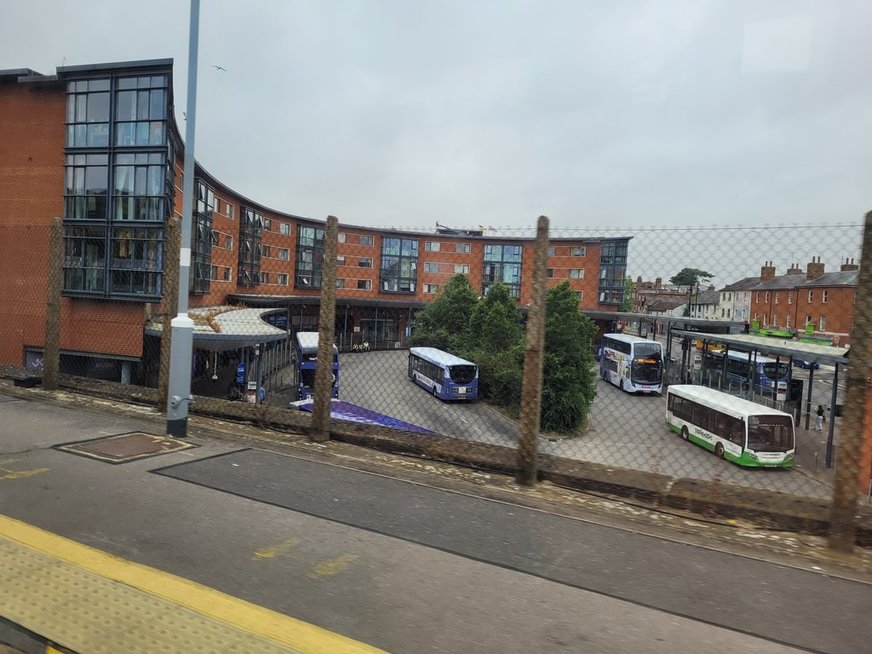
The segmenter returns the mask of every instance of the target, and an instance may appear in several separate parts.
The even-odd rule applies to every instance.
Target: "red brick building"
[[[750,318],[761,327],[767,327],[803,331],[810,325],[814,332],[832,339],[834,344],[846,345],[852,322],[859,267],[852,259],[843,263],[839,271],[827,273],[823,262],[818,258],[813,258],[804,271],[794,263],[784,275],[776,276],[775,267],[768,263],[761,268],[760,283],[750,289]]]
[[[61,67],[51,76],[28,69],[0,70],[0,232],[4,246],[0,297],[5,315],[0,324],[0,364],[21,365],[38,360],[43,344],[48,267],[49,225],[54,217],[63,217],[61,368],[126,381],[143,381],[156,348],[144,325],[156,314],[165,290],[165,245],[166,223],[182,209],[183,144],[176,124],[172,90],[172,59]],[[483,295],[492,283],[505,282],[523,309],[531,300],[533,239],[496,237],[477,230],[397,231],[341,224],[337,276],[337,341],[344,349],[363,340],[376,347],[396,347],[411,332],[416,311],[436,296],[453,274],[463,273]],[[268,208],[218,180],[198,164],[194,184],[189,305],[196,308],[233,304],[274,309],[291,330],[315,328],[318,317],[325,222]],[[617,310],[623,301],[628,238],[553,239],[548,258],[548,285],[568,281],[584,310]]]

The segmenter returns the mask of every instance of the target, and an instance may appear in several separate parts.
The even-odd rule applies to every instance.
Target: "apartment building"
[[[184,146],[174,112],[172,59],[58,67],[53,75],[27,69],[0,70],[0,230],[4,247],[4,284],[0,288],[6,318],[0,324],[0,365],[23,365],[39,359],[43,345],[49,262],[49,227],[54,217],[63,218],[61,367],[111,379],[140,382],[150,377],[160,339],[146,326],[160,311],[167,289],[166,262],[178,254],[166,251],[167,221],[181,215]],[[336,340],[344,349],[365,341],[374,347],[399,347],[414,327],[415,312],[434,299],[453,275],[464,274],[483,295],[495,283],[505,283],[523,311],[529,303],[532,288],[533,238],[504,238],[479,230],[402,231],[345,224],[340,221],[336,299]],[[189,299],[192,310],[231,305],[263,309],[272,323],[292,331],[317,327],[321,289],[325,223],[321,220],[267,207],[209,173],[197,162],[194,181]],[[548,255],[548,285],[568,282],[584,310],[618,310],[623,300],[629,237],[610,238],[564,238],[552,240]]]

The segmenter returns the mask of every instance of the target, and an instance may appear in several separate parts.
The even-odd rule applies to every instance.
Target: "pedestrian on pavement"
[[[819,404],[818,408],[816,412],[816,422],[814,430],[817,431],[822,431],[825,413],[823,405]]]

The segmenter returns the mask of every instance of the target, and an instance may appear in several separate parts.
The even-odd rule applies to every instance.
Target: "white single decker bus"
[[[411,380],[429,391],[435,396],[443,400],[458,400],[475,401],[478,395],[478,368],[476,364],[435,348],[429,347],[413,347],[409,349],[408,375]]]
[[[793,418],[790,414],[706,387],[694,385],[673,385],[668,387],[666,425],[685,439],[702,446],[723,458],[742,466],[755,467],[793,467],[795,454],[795,436]]]
[[[600,368],[602,378],[628,392],[661,393],[663,374],[663,346],[659,341],[618,333],[603,334],[602,341]]]

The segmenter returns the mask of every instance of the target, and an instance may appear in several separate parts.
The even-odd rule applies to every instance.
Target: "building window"
[[[573,293],[577,299],[579,303],[580,304],[583,300],[583,291],[579,290],[577,291],[573,291]]]
[[[548,268],[547,271],[547,277],[549,278],[553,278],[555,273],[554,269],[550,268]]]
[[[321,288],[322,276],[322,265],[325,233],[323,228],[299,225],[296,258],[296,269],[295,286],[299,288]]]
[[[263,221],[263,228],[266,232],[271,230],[271,220],[269,219],[264,218]]]
[[[278,251],[278,259],[284,261],[289,261],[289,249],[285,248],[279,248]]]
[[[217,247],[219,244],[220,237],[219,232],[213,229],[212,231],[211,229],[211,245]]]
[[[232,270],[230,267],[226,267],[225,269],[224,267],[224,272],[223,279],[228,282],[232,281]]]
[[[157,296],[161,293],[160,283],[163,266],[163,229],[148,227],[115,227],[111,233],[111,258],[109,264],[109,293],[119,295],[134,295]],[[208,278],[208,267],[202,274]]]
[[[266,258],[270,257],[271,253],[271,247],[267,245],[263,245],[262,248],[262,258]]]
[[[366,257],[362,257],[358,259],[358,267],[365,268],[373,268],[373,259]]]
[[[290,224],[288,223],[280,222],[279,225],[279,233],[282,235],[290,235]]]
[[[584,269],[569,269],[569,279],[584,279]]]
[[[344,255],[337,255],[337,265],[340,266],[344,266],[346,263],[346,256]]]
[[[780,300],[780,294],[777,292],[775,292],[774,295],[774,300],[775,304],[779,304]]]
[[[213,264],[210,268],[210,280],[213,281],[217,280],[218,276],[218,267],[214,265]]]
[[[556,247],[550,245],[547,249],[547,255],[548,257],[552,257],[556,256]]]
[[[457,243],[455,252],[466,254],[470,253],[471,247],[469,243]]]
[[[828,290],[822,290],[821,301],[824,304],[828,302]]]
[[[440,252],[440,242],[436,242],[426,241],[425,244],[425,251],[430,252]]]
[[[362,290],[371,290],[371,286],[372,284],[371,280],[366,280],[362,279],[357,281],[357,289]]]
[[[212,228],[212,215],[216,199],[212,189],[201,179],[195,178],[194,199],[192,222],[191,255],[191,273],[189,277],[189,290],[196,294],[204,294],[209,292],[211,285],[211,251],[214,240],[217,236]],[[120,167],[116,165],[116,193],[117,189],[118,171]],[[140,170],[136,170],[136,176],[139,177]],[[116,203],[116,218],[118,205]],[[142,156],[137,153],[136,157]]]
[[[225,203],[225,213],[226,217],[232,220],[234,216],[234,206],[228,203]]]
[[[822,332],[826,331],[827,322],[826,317],[825,315],[821,315],[819,319],[819,330]]]
[[[335,283],[336,281],[336,288],[344,288],[345,286],[345,279],[341,278],[336,278]]]
[[[75,81],[69,82],[67,88],[67,97],[66,120],[67,124],[66,147],[70,148],[93,147],[108,147],[110,130],[109,126],[110,116],[110,79],[105,79]]]
[[[809,289],[808,294],[807,301],[809,304],[813,303],[814,299],[814,291]]]
[[[454,274],[460,274],[469,275],[469,264],[454,264]]]
[[[371,246],[375,243],[374,242],[373,236],[369,236],[361,235],[360,238],[360,244],[366,246]]]
[[[768,304],[770,301],[770,292],[768,291],[766,291],[764,295],[765,299],[764,298],[764,303]]]
[[[506,285],[511,296],[517,299],[520,295],[522,247],[518,245],[508,245],[486,244],[484,248],[484,260],[482,280],[482,295],[486,294],[489,288],[495,284],[500,283]]]
[[[576,246],[571,248],[571,256],[578,257],[582,257],[586,256],[586,246]]]
[[[600,249],[600,271],[599,288],[600,304],[622,304],[624,300],[628,243],[630,239],[602,239]]]
[[[65,183],[65,218],[73,220],[94,220],[105,221],[107,216],[108,166],[108,154],[76,154],[66,156]]]
[[[813,324],[813,317],[811,314],[807,314],[805,320],[805,325],[807,326],[811,324],[812,326]]]
[[[431,262],[424,262],[424,273],[439,273],[439,263]]]
[[[416,293],[418,254],[419,243],[417,239],[409,239],[389,237],[383,237],[382,244],[380,279],[380,291],[391,293]]]
[[[424,284],[423,286],[425,294],[437,294],[439,291],[439,285],[435,284]]]
[[[172,143],[167,142],[165,124],[168,111],[167,74],[139,78],[117,77],[89,80],[74,80],[67,83],[64,207],[64,232],[63,291],[71,295],[112,296],[142,301],[157,299],[162,295],[164,225],[171,211],[175,177],[175,156]],[[204,218],[198,228],[192,262],[202,283],[208,287],[212,273],[210,260],[212,244],[211,222]],[[132,108],[126,103],[134,95],[136,106]],[[127,151],[109,149],[123,146]]]
[[[150,146],[163,145],[166,141],[165,121],[167,116],[167,75],[121,78],[116,81],[115,110],[115,146]]]
[[[257,286],[260,282],[260,269],[262,253],[262,236],[264,220],[260,212],[252,207],[242,207],[240,217],[240,244],[238,258],[239,263],[238,276],[238,284],[246,286]]]
[[[787,300],[787,304],[792,306],[793,302],[793,291],[788,291]]]
[[[280,285],[288,285],[288,274],[284,273],[277,273],[277,283]]]
[[[225,248],[228,250],[232,251],[233,249],[233,238],[231,235],[227,235],[225,239]]]
[[[346,241],[346,233],[342,232],[338,232],[337,238],[337,242],[340,243],[345,243]]]
[[[264,284],[268,284],[269,282],[269,273],[267,272],[261,271],[260,274],[260,283]]]

